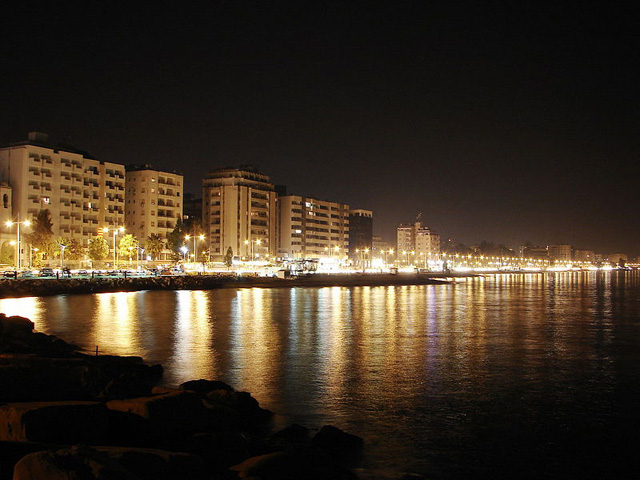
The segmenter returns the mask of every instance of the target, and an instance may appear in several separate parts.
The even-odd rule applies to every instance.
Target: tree
[[[148,254],[156,261],[160,255],[165,248],[165,241],[160,234],[152,234],[147,237],[145,244],[145,249]]]
[[[166,239],[167,248],[172,252],[174,259],[178,259],[182,256],[180,249],[185,243],[184,236],[188,233],[185,228],[185,227],[180,218],[178,218],[175,226],[173,231],[167,234],[167,241]]]
[[[229,246],[227,250],[224,258],[224,262],[227,267],[227,268],[231,268],[231,267],[233,263],[233,251],[232,247]]]
[[[70,260],[78,260],[82,259],[85,255],[85,250],[80,240],[74,238],[70,240],[70,241],[65,252],[65,258],[68,258]]]
[[[33,247],[38,248],[37,255],[42,257],[54,253],[57,247],[53,240],[53,232],[52,228],[53,224],[51,220],[51,215],[48,209],[42,209],[34,218],[32,224],[32,232],[25,235],[26,240]]]
[[[139,247],[139,243],[137,239],[131,234],[125,234],[121,239],[119,243],[119,255],[125,257],[129,259],[129,263],[131,264],[132,259],[137,253]]]
[[[101,236],[91,238],[89,242],[88,253],[89,258],[93,261],[101,261],[105,259],[108,255],[109,249],[106,239]]]

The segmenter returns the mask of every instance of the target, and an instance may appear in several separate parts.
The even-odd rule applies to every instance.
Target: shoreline
[[[24,317],[0,315],[0,466],[0,479],[28,480],[52,478],[84,478],[88,480],[107,478],[168,480],[178,478],[198,480],[228,480],[253,477],[357,480],[354,470],[362,459],[363,439],[326,424],[316,431],[293,423],[278,431],[273,430],[272,412],[263,408],[249,392],[239,391],[220,380],[194,379],[175,387],[162,386],[162,365],[147,365],[141,357],[89,354],[55,336],[35,331],[33,322]]]
[[[465,278],[479,276],[475,274],[386,274],[369,273],[365,274],[317,274],[289,279],[284,279],[269,277],[221,275],[189,275],[146,277],[114,278],[103,277],[95,278],[27,279],[0,279],[0,290],[5,298],[75,294],[87,294],[152,290],[209,290],[223,288],[255,288],[335,287],[420,285],[450,284],[453,278]]]

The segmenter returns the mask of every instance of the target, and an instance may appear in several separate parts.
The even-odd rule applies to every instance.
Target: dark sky
[[[46,9],[23,2],[2,2],[0,32],[0,143],[25,139],[28,131],[37,130],[63,137],[102,160],[124,163],[151,163],[161,168],[182,170],[188,190],[199,194],[201,177],[211,168],[250,163],[293,191],[374,210],[374,232],[394,241],[396,224],[413,220],[420,211],[426,223],[442,235],[470,244],[486,240],[517,245],[529,240],[535,244],[566,243],[603,252],[640,254],[639,135],[639,14],[633,2],[391,2],[381,7],[375,2],[283,2],[213,1],[195,8],[184,2],[153,2],[117,7],[115,2],[53,3]]]

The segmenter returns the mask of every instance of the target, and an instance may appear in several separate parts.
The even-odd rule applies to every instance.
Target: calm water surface
[[[24,315],[35,321],[37,330],[52,333],[90,350],[98,345],[101,352],[142,356],[150,363],[163,363],[167,385],[198,378],[221,379],[254,395],[262,405],[277,413],[276,427],[295,422],[314,428],[329,423],[366,438],[366,455],[363,478],[396,478],[410,472],[441,478],[638,478],[638,437],[640,396],[640,277],[638,272],[507,275],[474,279],[451,285],[385,287],[265,289],[122,293],[0,300],[0,312]]]

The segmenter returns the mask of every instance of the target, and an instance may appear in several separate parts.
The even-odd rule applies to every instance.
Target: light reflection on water
[[[636,408],[640,384],[637,366],[640,355],[640,282],[637,274],[596,274],[506,275],[473,279],[453,285],[383,287],[266,289],[121,293],[0,300],[0,312],[30,317],[38,330],[56,334],[91,351],[98,344],[102,352],[142,356],[150,363],[163,363],[166,383],[174,385],[193,378],[219,379],[251,392],[263,405],[280,414],[275,423],[298,422],[315,428],[329,422],[365,437],[367,444],[367,467],[381,476],[397,477],[396,472],[415,471],[441,478],[453,478],[513,475],[518,478],[570,478],[577,472],[590,479],[610,462],[607,456],[593,454],[605,450],[619,460],[621,453],[620,431],[638,427]],[[620,448],[613,455],[610,445]]]

